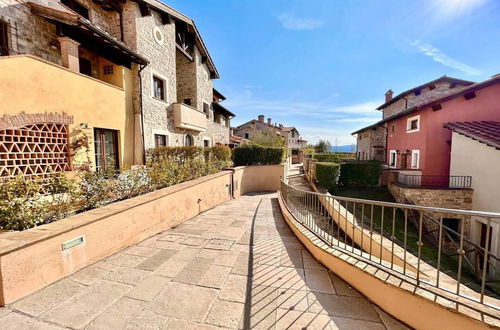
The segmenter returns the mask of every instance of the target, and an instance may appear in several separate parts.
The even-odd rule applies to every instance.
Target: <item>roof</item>
[[[463,135],[500,150],[500,122],[490,121],[474,121],[470,122],[462,122],[448,123],[444,124],[444,127],[462,135]]]
[[[214,87],[213,90],[213,94],[221,100],[226,100],[226,97],[216,89]]]
[[[238,136],[234,135],[230,137],[230,141],[238,143],[243,143],[241,142],[249,141],[248,139]]]
[[[404,97],[405,96],[414,92],[422,89],[430,85],[440,82],[447,82],[459,84],[468,86],[473,84],[476,82],[459,79],[451,77],[445,75],[443,76],[418,86],[405,91],[392,98],[392,99],[388,101],[376,108],[376,110],[381,110],[386,107]]]
[[[236,117],[235,116],[232,112],[228,110],[224,107],[222,106],[218,103],[213,103],[213,110],[224,115],[232,117]]]
[[[389,122],[432,106],[441,103],[445,102],[468,93],[472,92],[500,83],[500,75],[495,75],[492,77],[484,81],[473,84],[449,94],[432,99],[426,102],[412,107],[406,110],[381,120],[371,125],[367,126],[352,133],[353,135],[371,128],[375,128]]]
[[[29,5],[33,14],[51,20],[57,21],[67,26],[71,26],[90,31],[94,37],[96,36],[106,40],[105,43],[109,45],[117,51],[125,55],[134,62],[141,64],[147,64],[148,60],[141,55],[131,49],[122,42],[109,34],[100,28],[94,25],[87,19],[77,14],[67,7],[56,1],[49,0],[47,3],[43,4],[33,1],[28,2]]]
[[[283,131],[290,131],[294,130],[296,131],[298,130],[294,127],[284,127],[280,129]]]
[[[215,78],[221,78],[204,42],[199,32],[193,19],[192,19],[178,11],[161,2],[157,0],[137,0],[139,1],[148,4],[156,9],[168,14],[175,19],[182,21],[192,26],[196,36],[197,45],[201,52],[203,56],[206,56],[208,65],[210,69],[213,73]]]

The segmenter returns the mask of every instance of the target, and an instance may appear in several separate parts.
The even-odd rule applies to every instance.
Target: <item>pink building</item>
[[[500,121],[500,74],[485,81],[473,84],[445,96],[435,98],[392,116],[388,117],[376,124],[385,126],[387,130],[387,160],[389,167],[400,169],[411,169],[420,170],[423,175],[437,175],[448,176],[450,171],[451,131],[443,126],[447,123],[465,121]]]

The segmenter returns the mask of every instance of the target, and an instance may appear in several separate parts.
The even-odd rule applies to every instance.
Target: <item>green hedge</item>
[[[338,184],[340,165],[335,163],[327,162],[318,162],[316,165],[316,180],[319,186],[326,189],[330,192],[334,192]]]
[[[280,164],[284,161],[285,157],[285,149],[281,148],[273,147],[266,147],[254,145],[245,145],[237,147],[233,151],[233,160],[235,166],[256,165],[273,164]]]
[[[231,161],[231,149],[225,146],[203,147],[190,146],[188,147],[159,147],[146,150],[146,159],[148,163],[153,163],[165,160],[174,160],[183,163],[195,159],[204,159],[205,161],[220,162],[227,162]]]
[[[314,157],[318,162],[333,162],[338,163],[350,161],[354,160],[355,154],[343,153],[318,153],[320,154],[315,154]]]
[[[339,185],[346,187],[364,187],[377,186],[379,183],[379,179],[381,172],[381,163],[374,161],[358,161],[354,162],[341,163],[340,170]]]

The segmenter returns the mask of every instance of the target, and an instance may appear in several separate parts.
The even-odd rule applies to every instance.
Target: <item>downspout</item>
[[[145,150],[146,152],[145,144],[144,127],[143,106],[142,85],[142,76],[141,74],[143,70],[147,65],[147,63],[145,64],[141,64],[138,72],[139,80],[139,100],[140,114],[141,126],[141,130],[142,144],[143,142],[142,149],[142,153],[143,163],[145,166],[146,162],[146,157]]]

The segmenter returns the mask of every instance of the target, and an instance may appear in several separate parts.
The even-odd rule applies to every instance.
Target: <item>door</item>
[[[95,151],[95,155],[96,167],[98,170],[115,169],[119,169],[118,152],[118,132],[114,130],[95,128],[94,131]]]

